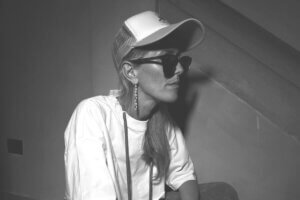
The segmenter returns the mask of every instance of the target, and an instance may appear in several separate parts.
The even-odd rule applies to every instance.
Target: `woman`
[[[84,100],[78,105],[71,118],[65,133],[66,199],[77,200],[108,199],[133,199],[140,200],[165,198],[165,183],[174,190],[178,190],[182,200],[199,199],[198,187],[192,162],[187,151],[181,131],[174,123],[168,115],[166,104],[173,102],[178,98],[178,89],[181,78],[186,72],[191,62],[190,58],[181,54],[196,46],[203,38],[203,25],[195,19],[188,19],[176,24],[170,24],[157,16],[155,12],[145,11],[126,20],[116,36],[113,46],[113,58],[120,80],[120,90],[111,92],[110,96],[97,96]]]

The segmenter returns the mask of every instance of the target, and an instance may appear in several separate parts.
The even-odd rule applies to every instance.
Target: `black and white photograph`
[[[0,0],[0,122],[0,200],[300,200],[300,1],[294,0],[65,0]]]

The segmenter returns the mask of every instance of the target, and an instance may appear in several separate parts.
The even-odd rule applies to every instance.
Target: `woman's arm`
[[[166,182],[169,187],[173,190],[179,191],[179,195],[176,195],[181,197],[181,200],[198,200],[200,195],[199,194],[197,179],[194,171],[194,167],[185,144],[185,141],[181,132],[180,129],[176,128],[170,138],[170,154],[171,158],[170,165]],[[171,198],[166,199],[174,199],[169,195]]]
[[[198,184],[196,180],[191,180],[187,181],[180,186],[179,191],[181,200],[199,200],[200,198],[200,196]]]

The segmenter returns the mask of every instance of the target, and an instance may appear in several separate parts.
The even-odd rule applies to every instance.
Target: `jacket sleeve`
[[[168,173],[166,179],[166,184],[174,190],[176,190],[185,182],[189,180],[196,180],[196,177],[194,171],[194,167],[185,144],[185,140],[184,139],[181,130],[178,128],[173,128],[172,127],[169,142],[170,140],[170,164]]]
[[[106,128],[104,121],[103,113],[97,104],[89,100],[85,100],[79,104],[73,113],[65,132],[65,153],[64,155],[65,165],[66,185],[65,200],[97,200],[101,199],[106,200],[116,200],[116,194],[113,182],[106,164],[106,158],[104,149],[105,141],[103,134]]]

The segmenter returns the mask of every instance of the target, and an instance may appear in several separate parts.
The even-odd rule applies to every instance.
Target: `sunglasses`
[[[164,66],[163,67],[164,74],[166,78],[170,78],[175,74],[176,68],[179,62],[182,67],[185,73],[186,72],[189,70],[189,69],[192,59],[190,56],[181,56],[181,57],[174,55],[164,55],[164,56],[148,58],[145,58],[132,61],[133,63],[140,64],[151,63],[156,64]],[[152,60],[154,59],[158,59],[161,61]]]

